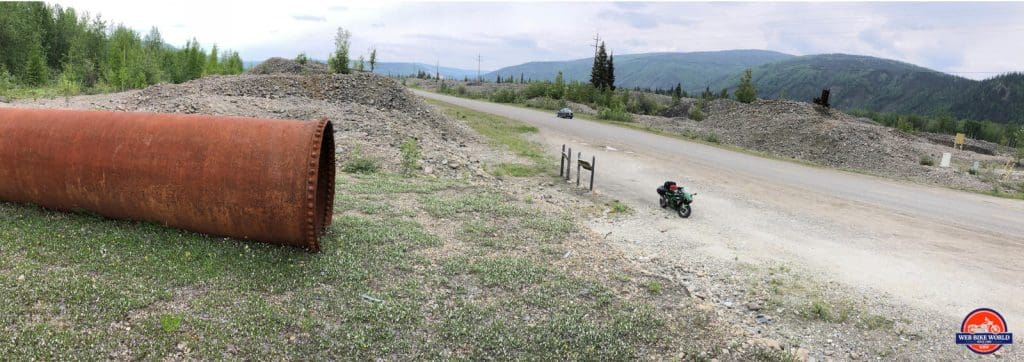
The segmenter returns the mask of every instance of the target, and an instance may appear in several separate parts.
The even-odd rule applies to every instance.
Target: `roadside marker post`
[[[955,135],[954,144],[954,150],[956,150],[958,146],[961,151],[962,151],[965,143],[965,134],[963,133],[958,133]]]
[[[590,171],[590,175],[589,190],[592,191],[593,189],[594,175],[594,166],[596,163],[596,156],[592,156],[592,160],[589,162],[582,160],[582,156],[579,152],[577,159],[577,178],[576,183],[578,187],[580,184],[581,169],[585,170]]]
[[[590,171],[589,191],[593,191],[595,172],[596,156],[593,156],[590,162],[582,160],[582,152],[577,152],[577,169],[576,186],[580,185],[583,170]],[[563,143],[560,158],[560,177],[564,178],[567,181],[571,182],[572,151],[571,147],[567,147]]]
[[[565,152],[566,148],[565,144],[563,144],[560,159],[560,177],[564,177],[565,167]]]

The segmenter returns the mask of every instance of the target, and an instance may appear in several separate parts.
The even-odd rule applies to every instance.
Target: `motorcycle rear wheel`
[[[662,196],[659,200],[659,205],[663,208],[664,208],[668,207],[668,203],[666,199]]]

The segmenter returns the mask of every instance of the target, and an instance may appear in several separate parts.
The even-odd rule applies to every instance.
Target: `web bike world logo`
[[[979,308],[969,313],[965,318],[961,325],[960,332],[956,334],[956,344],[961,344],[966,345],[969,350],[979,354],[988,354],[993,353],[1000,349],[1004,344],[1012,344],[1012,333],[1007,333],[1007,326],[1005,320],[999,313],[992,309],[986,308]]]

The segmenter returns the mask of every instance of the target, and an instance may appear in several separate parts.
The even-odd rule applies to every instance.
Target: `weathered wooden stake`
[[[571,146],[568,150],[568,163],[567,165],[565,179],[567,180],[571,180],[571,171],[572,157]]]
[[[590,171],[591,171],[590,180],[589,190],[591,191],[593,190],[594,174],[594,173],[596,169],[596,156],[592,156],[591,168]]]
[[[576,186],[579,186],[580,182],[580,178],[581,170],[580,172],[581,165],[582,164],[578,161],[582,159],[581,151],[578,155],[577,160],[578,160],[577,165],[577,175]]]
[[[566,147],[563,143],[560,158],[560,177],[564,177],[565,167],[565,151]]]

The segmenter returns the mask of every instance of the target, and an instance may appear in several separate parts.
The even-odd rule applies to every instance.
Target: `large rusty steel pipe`
[[[332,125],[328,120],[312,121],[277,120],[203,115],[0,108],[0,200],[36,204],[56,210],[89,210],[111,218],[150,221],[207,234],[302,247],[318,252],[320,235],[331,223],[334,193],[335,159]]]

